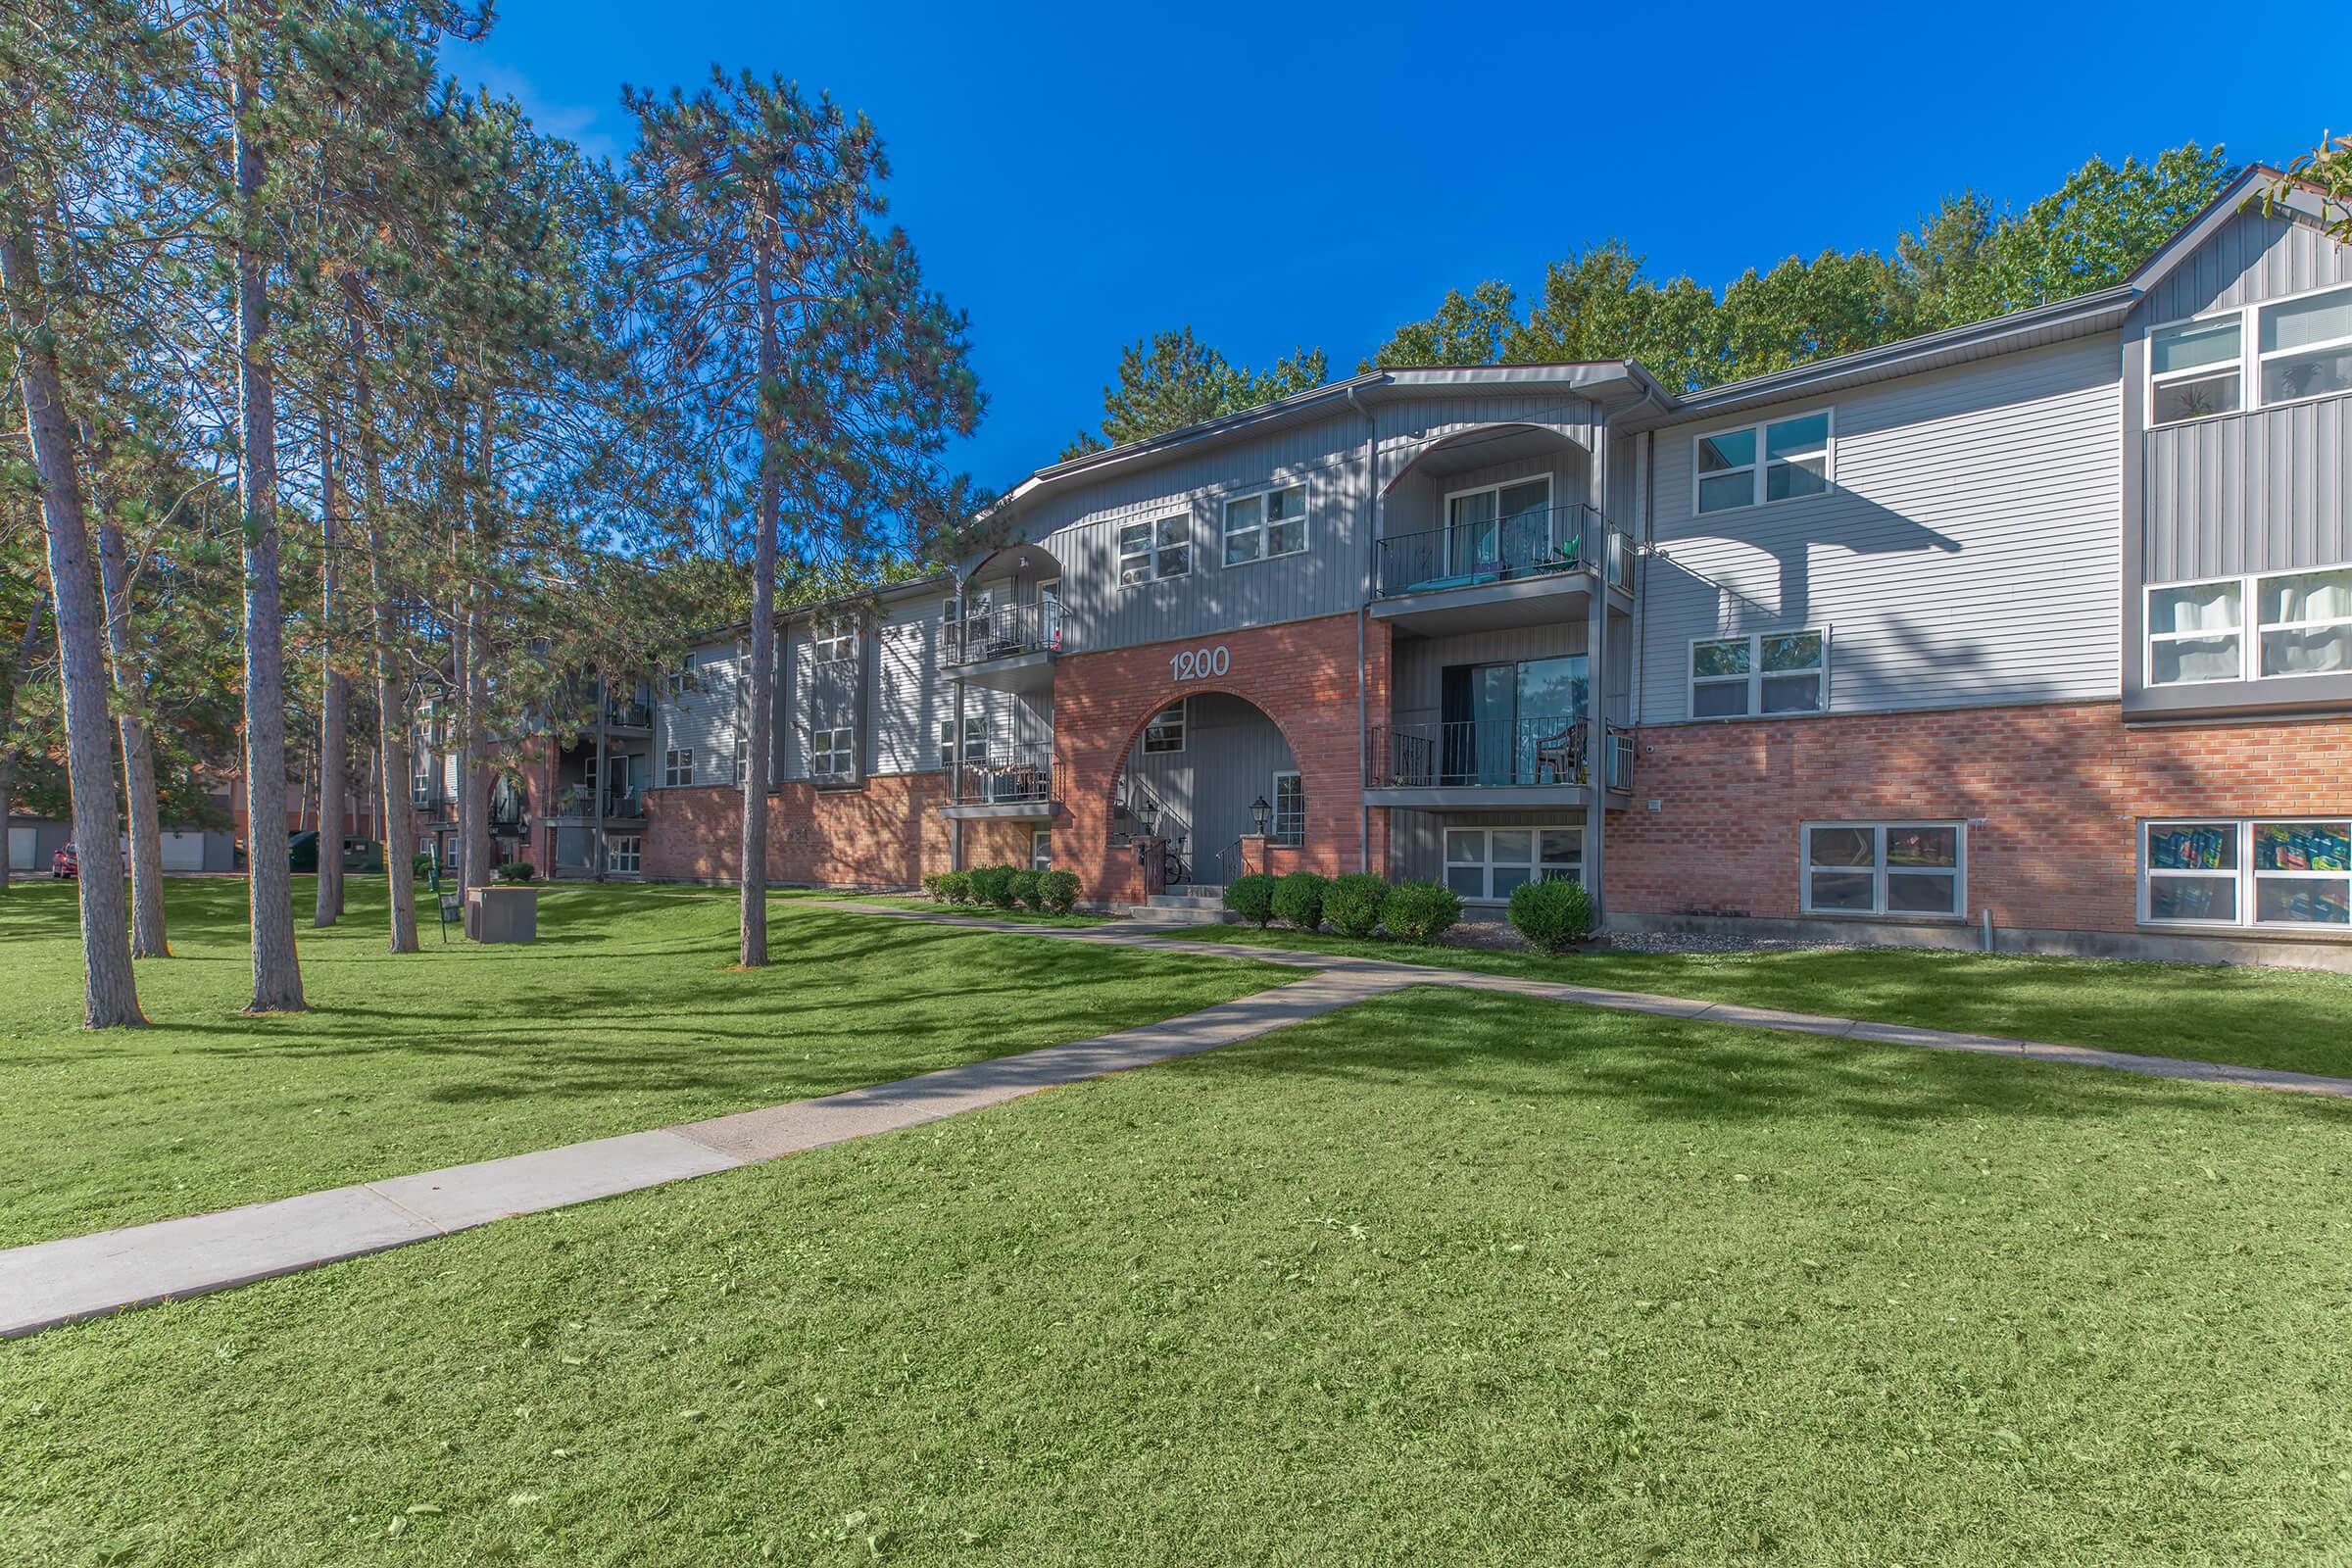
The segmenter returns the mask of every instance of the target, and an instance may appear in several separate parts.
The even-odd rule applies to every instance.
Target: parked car
[[[78,859],[76,847],[69,841],[52,854],[51,874],[53,879],[76,879],[78,874]]]

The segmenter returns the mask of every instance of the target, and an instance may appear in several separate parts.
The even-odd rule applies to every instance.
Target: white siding
[[[1869,386],[1835,400],[1835,471],[1831,490],[1820,497],[1694,516],[1692,503],[1693,436],[1721,423],[1690,423],[1657,432],[1652,492],[1658,553],[1646,564],[1642,669],[1644,722],[1687,718],[1689,640],[1722,633],[1820,625],[1832,629],[1831,707],[1834,711],[2111,698],[2118,693],[2120,513],[2119,338],[2106,335]],[[1762,419],[1824,406],[1808,398],[1754,415]]]

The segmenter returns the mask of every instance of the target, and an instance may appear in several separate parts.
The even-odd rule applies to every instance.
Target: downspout
[[[1364,537],[1364,571],[1362,591],[1355,619],[1358,698],[1357,793],[1359,809],[1359,872],[1373,871],[1370,861],[1369,807],[1363,799],[1364,763],[1368,754],[1367,620],[1373,586],[1372,573],[1378,534],[1379,511],[1377,461],[1377,422],[1357,397],[1357,388],[1351,383],[1346,390],[1347,400],[1366,421],[1363,517]]]
[[[1638,734],[1642,718],[1644,662],[1642,632],[1648,574],[1644,559],[1652,531],[1649,490],[1654,432],[1642,431],[1635,444],[1635,525],[1638,530],[1635,545],[1634,606],[1630,633],[1632,646],[1631,725]]]

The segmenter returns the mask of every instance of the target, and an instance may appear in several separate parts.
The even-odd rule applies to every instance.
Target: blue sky
[[[1215,13],[1109,5],[1023,8],[963,3],[802,6],[781,0],[503,0],[488,39],[444,50],[446,70],[520,99],[541,126],[616,157],[629,142],[619,85],[697,85],[714,63],[791,77],[873,118],[891,153],[893,216],[912,234],[933,284],[967,313],[990,413],[956,458],[985,485],[1010,484],[1095,421],[1121,344],[1184,322],[1235,359],[1260,366],[1301,344],[1321,344],[1343,374],[1401,321],[1430,313],[1446,289],[1495,276],[1529,288],[1547,260],[1618,235],[1664,274],[1686,272],[1714,287],[1792,253],[1886,244],[1948,192],[1969,186],[2018,205],[2045,192],[2091,154],[2146,156],[2188,139],[2225,143],[2237,161],[2282,161],[2352,125],[2352,98],[2328,99],[2338,71],[2298,69],[2352,51],[2352,8],[2323,0],[2230,12],[2208,5],[1764,8],[1713,4],[1258,6]]]

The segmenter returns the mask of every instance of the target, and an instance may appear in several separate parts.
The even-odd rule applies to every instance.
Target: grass
[[[1175,933],[1191,939],[1388,959],[1518,977],[2235,1064],[2352,1076],[2352,976],[2298,970],[2000,956],[1895,949],[1806,949],[1729,954],[1661,955],[1604,951],[1561,956],[1213,924]]]
[[[330,931],[299,930],[308,1013],[242,1017],[250,983],[242,882],[183,879],[170,888],[173,959],[142,962],[137,973],[151,1029],[93,1033],[81,1029],[77,918],[71,885],[22,885],[0,900],[0,950],[8,955],[8,997],[0,1008],[7,1090],[0,1094],[0,1245],[15,1245],[496,1156],[812,1096],[1155,1021],[1297,977],[1270,967],[951,929],[773,903],[770,968],[736,972],[735,895],[629,888],[547,890],[536,946],[442,945],[427,901],[420,955],[386,955],[381,879],[353,879],[350,912]]]
[[[1251,1042],[920,1128],[44,1336],[0,1349],[0,1560],[43,1563],[1081,1564],[2183,1564],[2343,1561],[2352,1500],[2352,1364],[2345,1359],[2352,1106],[1964,1054],[1882,1049],[1419,989]]]

